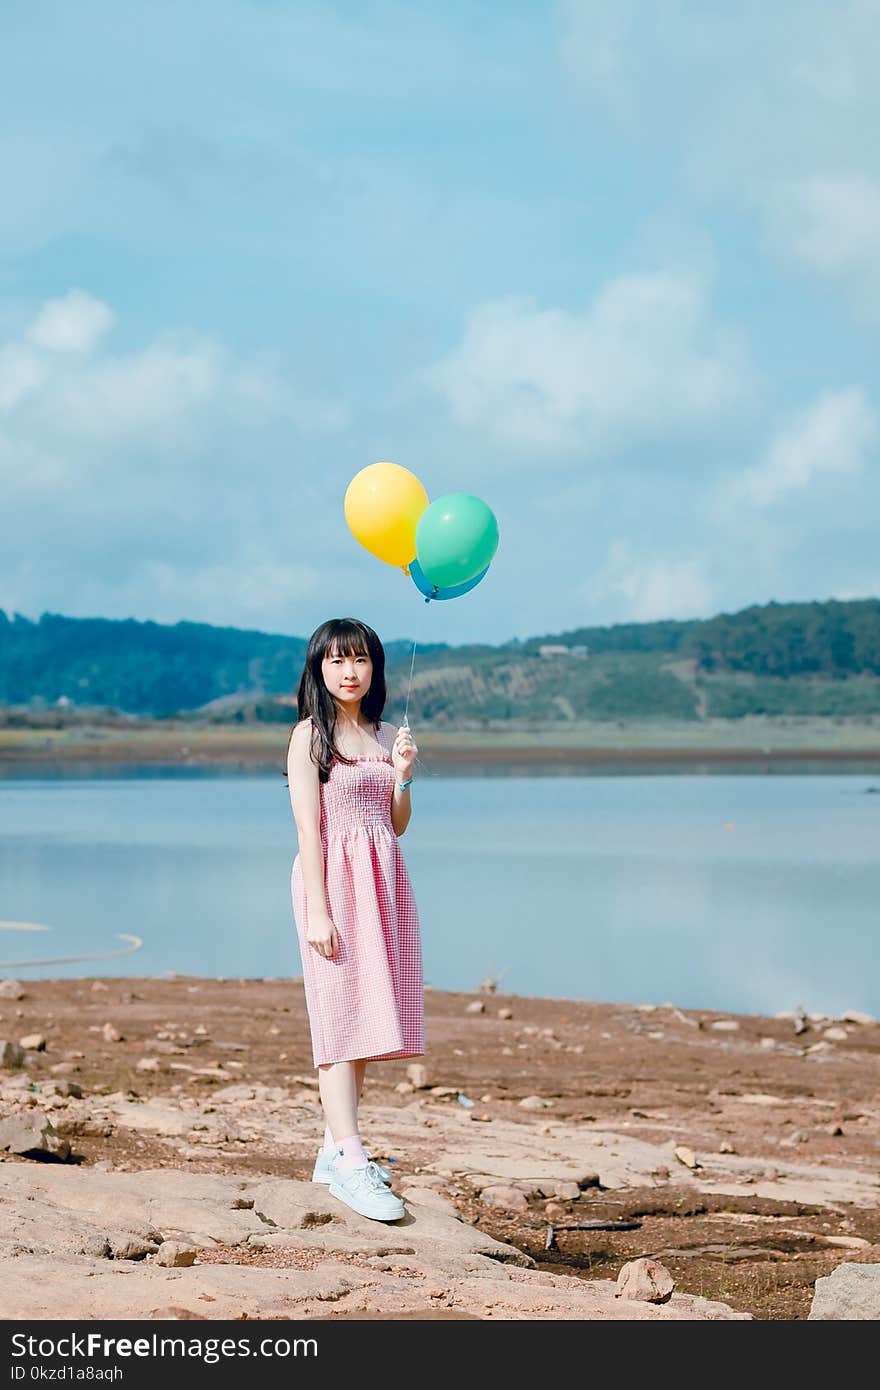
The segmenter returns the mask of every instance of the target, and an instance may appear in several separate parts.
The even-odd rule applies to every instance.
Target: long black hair
[[[323,679],[322,664],[324,658],[333,655],[369,656],[373,666],[370,686],[359,707],[378,733],[387,697],[385,674],[385,650],[375,631],[366,624],[354,618],[335,618],[322,623],[309,639],[297,694],[297,721],[310,716],[313,725],[311,755],[319,770],[319,780],[326,783],[334,759],[350,766],[353,760],[344,757],[335,746],[337,706]],[[291,727],[287,748],[288,754],[293,731]],[[287,776],[286,764],[281,774]]]

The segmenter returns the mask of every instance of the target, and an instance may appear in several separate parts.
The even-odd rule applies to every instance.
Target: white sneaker
[[[366,1165],[354,1168],[347,1172],[334,1165],[333,1179],[329,1187],[329,1192],[361,1215],[378,1221],[396,1221],[405,1215],[405,1208],[402,1201],[387,1187],[380,1177],[377,1165],[370,1160]]]
[[[336,1152],[328,1153],[323,1149],[318,1152],[313,1170],[312,1181],[316,1183],[330,1184],[333,1180],[336,1157]],[[386,1167],[379,1164],[374,1164],[382,1180],[386,1185],[390,1186],[393,1180],[393,1173]],[[365,1148],[365,1152],[369,1158],[370,1151]]]

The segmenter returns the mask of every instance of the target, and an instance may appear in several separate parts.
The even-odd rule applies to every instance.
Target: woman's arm
[[[398,838],[403,835],[410,821],[412,813],[411,792],[411,786],[404,791],[400,790],[401,777],[395,768],[395,779],[391,805],[391,819],[393,828]],[[393,746],[394,740],[398,731],[389,723],[383,721],[383,725],[386,731],[389,747]]]
[[[310,755],[312,730],[311,721],[307,719],[297,724],[292,733],[288,758],[288,778],[291,804],[296,824],[301,865],[309,919],[328,912],[324,874],[323,852],[320,834],[320,787],[317,767]]]

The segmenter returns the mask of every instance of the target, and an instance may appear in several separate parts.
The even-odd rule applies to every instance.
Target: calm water
[[[487,973],[502,975],[501,990],[516,994],[657,1003],[770,1013],[797,1005],[834,1014],[851,1006],[880,1014],[880,796],[874,775],[425,777],[415,793],[413,822],[401,842],[421,913],[426,981],[437,988],[472,990]],[[288,886],[297,840],[286,787],[279,776],[154,772],[148,775],[16,777],[0,781],[0,919],[46,925],[50,931],[0,931],[0,961],[86,955],[116,950],[120,931],[143,938],[143,949],[119,958],[1,970],[23,979],[51,976],[196,974],[279,977],[301,973]]]

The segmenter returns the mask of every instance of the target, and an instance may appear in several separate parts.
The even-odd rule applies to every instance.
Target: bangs
[[[340,656],[361,656],[370,658],[370,652],[366,641],[362,632],[354,628],[341,630],[331,638],[323,653],[324,658],[330,658]]]

